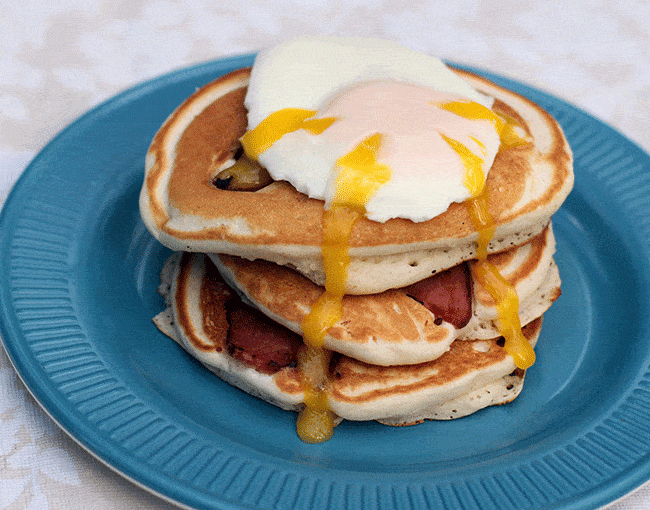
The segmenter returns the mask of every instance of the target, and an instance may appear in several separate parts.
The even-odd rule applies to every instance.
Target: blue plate
[[[540,103],[562,123],[575,154],[576,187],[554,219],[564,294],[547,314],[535,366],[529,371],[522,395],[511,405],[490,408],[454,422],[428,422],[414,427],[392,428],[373,423],[342,423],[329,443],[305,445],[295,435],[295,416],[259,401],[220,381],[155,328],[150,319],[164,306],[156,291],[160,267],[169,252],[150,237],[138,215],[138,198],[149,141],[168,114],[199,86],[227,72],[252,63],[251,55],[209,63],[178,71],[130,89],[81,117],[51,142],[29,166],[11,194],[0,218],[0,289],[2,337],[10,359],[30,391],[57,423],[89,451],[131,480],[178,503],[197,508],[356,509],[460,508],[464,509],[593,508],[620,497],[650,477],[650,157],[624,137],[583,112],[538,90],[484,72],[489,78]]]

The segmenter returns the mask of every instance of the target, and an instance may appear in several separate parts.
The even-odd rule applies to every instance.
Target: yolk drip
[[[483,160],[472,152],[464,145],[457,141],[452,139],[441,133],[443,138],[454,150],[459,156],[465,167],[464,185],[470,192],[472,196],[478,195],[484,187],[485,183],[485,175],[482,169]]]
[[[304,388],[304,407],[299,414],[296,425],[298,435],[303,442],[314,444],[329,440],[333,434],[335,415],[330,411],[327,394],[322,388],[327,372],[331,355],[330,351],[326,350],[319,346],[315,346],[306,342],[298,356],[298,364],[302,373]]]
[[[242,136],[241,141],[242,145],[247,156],[256,161],[260,155],[286,134],[300,129],[304,129],[316,135],[321,133],[331,125],[336,119],[332,117],[315,119],[311,119],[317,112],[313,110],[294,108],[286,108],[274,112],[263,120],[258,126],[252,130],[248,131]]]
[[[310,312],[303,321],[302,326],[304,338],[309,348],[321,350],[327,332],[342,316],[342,300],[345,293],[348,266],[350,261],[348,253],[352,229],[355,222],[365,214],[365,205],[381,186],[390,179],[391,172],[388,166],[377,162],[376,155],[382,140],[382,134],[375,134],[366,138],[350,152],[337,160],[338,175],[335,182],[335,194],[330,207],[324,212],[322,252],[326,279],[325,291],[313,305]],[[327,397],[321,386],[326,376],[325,372],[326,366],[321,365],[323,369],[320,379],[308,381],[304,408],[301,412],[298,421],[298,434],[304,442],[314,442],[314,436],[326,436],[323,432],[327,414],[331,415],[333,428],[333,415],[327,409]]]
[[[518,368],[525,369],[533,365],[535,361],[535,352],[522,332],[519,316],[519,300],[515,288],[501,275],[496,266],[487,260],[487,246],[493,235],[495,230],[494,220],[488,210],[487,194],[484,190],[478,196],[470,198],[466,203],[470,217],[479,234],[477,251],[478,261],[473,267],[473,275],[495,300],[498,315],[497,324],[499,331],[505,340],[504,348],[513,358]]]
[[[466,204],[469,215],[479,235],[477,250],[478,261],[474,266],[473,275],[495,300],[498,315],[497,324],[499,331],[505,340],[504,348],[513,358],[517,367],[524,369],[535,363],[535,352],[523,334],[518,313],[519,301],[515,288],[501,275],[496,267],[487,260],[487,247],[495,232],[494,220],[488,209],[488,199],[485,187],[485,175],[482,169],[482,159],[473,153],[463,144],[442,135],[449,145],[457,152],[466,170],[464,183],[471,195]],[[442,108],[468,119],[490,120],[499,134],[502,147],[511,147],[528,143],[528,140],[521,137],[515,131],[516,123],[511,119],[502,119],[486,107],[474,102],[455,101],[438,105]]]
[[[302,441],[309,443],[319,443],[329,440],[333,434],[334,416],[329,409],[327,395],[322,388],[325,382],[330,358],[330,352],[322,348],[326,332],[342,315],[341,296],[326,291],[313,306],[303,325],[305,345],[299,354],[298,361],[303,377],[305,389],[305,406],[297,419],[297,432]],[[300,129],[304,129],[316,135],[321,133],[337,119],[331,117],[312,120],[317,111],[294,108],[286,108],[273,113],[266,118],[254,129],[246,132],[240,140],[247,156],[254,160],[286,134]],[[335,224],[328,229],[330,237],[334,237],[337,229],[346,228],[351,231],[352,225],[358,216],[349,217],[347,221],[340,219],[346,215],[333,215],[328,222]],[[339,247],[346,240],[334,239],[333,245],[341,254],[333,257],[339,261],[348,251]],[[346,275],[347,264],[338,262],[338,273]]]
[[[377,162],[376,155],[381,145],[382,135],[378,133],[366,138],[351,151],[338,159],[336,163],[339,170],[335,183],[335,194],[329,209],[324,212],[322,250],[326,281],[325,290],[313,305],[301,325],[305,343],[298,360],[305,386],[305,406],[300,413],[297,422],[297,432],[302,441],[309,443],[320,443],[332,437],[335,417],[329,408],[327,394],[323,388],[326,383],[330,352],[322,348],[328,330],[342,317],[342,300],[345,293],[348,266],[350,260],[348,252],[353,224],[366,213],[365,207],[368,201],[380,187],[391,178],[390,167]],[[317,111],[288,108],[273,113],[252,130],[245,133],[241,141],[247,156],[255,160],[285,134],[302,129],[307,130],[313,134],[320,134],[337,119],[331,117],[312,120]]]
[[[500,148],[509,148],[524,145],[531,141],[524,135],[517,133],[518,123],[510,117],[503,115],[498,115],[488,108],[478,103],[471,101],[451,101],[437,104],[438,107],[470,120],[488,120],[493,124],[500,138]]]
[[[303,321],[302,327],[305,338],[310,344],[319,347],[323,345],[325,334],[342,316],[342,299],[345,293],[348,266],[350,261],[348,252],[353,224],[365,214],[365,205],[378,189],[391,178],[390,167],[377,162],[376,155],[381,143],[381,134],[375,134],[366,138],[350,152],[337,160],[339,172],[335,182],[336,190],[330,208],[323,213],[323,241],[321,247],[326,278],[325,291],[312,307],[311,311]]]
[[[474,275],[493,297],[496,302],[498,316],[497,323],[499,330],[505,341],[504,348],[513,358],[517,367],[524,369],[533,365],[535,361],[535,352],[522,332],[518,314],[519,300],[515,289],[500,273],[494,265],[486,261],[479,261],[474,268]]]
[[[486,261],[487,255],[487,248],[490,241],[494,235],[496,228],[493,218],[489,212],[488,207],[488,200],[487,195],[484,191],[474,195],[465,203],[472,222],[478,232],[477,251],[477,258],[481,261]]]
[[[490,109],[479,103],[472,101],[451,101],[438,104],[436,105],[440,108],[446,110],[464,118],[472,120],[487,120],[493,123],[498,132],[501,132],[504,121]]]

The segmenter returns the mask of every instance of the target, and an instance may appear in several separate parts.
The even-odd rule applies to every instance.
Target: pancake
[[[516,368],[514,362],[501,346],[499,338],[487,340],[453,341],[448,351],[433,361],[410,365],[381,366],[369,364],[344,355],[333,357],[325,387],[331,409],[340,419],[357,420],[377,420],[392,425],[404,425],[417,423],[425,419],[452,419],[467,415],[484,407],[509,402],[521,392],[525,372]],[[299,369],[289,364],[270,373],[265,373],[233,357],[228,344],[229,328],[233,328],[232,320],[224,320],[227,306],[225,302],[233,296],[207,257],[201,254],[175,253],[166,263],[162,273],[160,290],[169,306],[154,319],[161,331],[175,340],[190,354],[228,383],[284,409],[299,410],[304,400],[303,382]],[[541,317],[524,327],[524,334],[533,345],[541,331]]]
[[[454,325],[436,316],[421,303],[409,295],[409,288],[394,289],[371,295],[348,295],[343,298],[343,317],[327,332],[324,347],[370,364],[383,365],[415,364],[435,359],[445,353],[455,339],[491,339],[501,336],[496,324],[497,314],[495,302],[477,281],[472,282],[472,316],[467,325],[457,329]],[[222,276],[243,298],[276,322],[301,335],[301,323],[323,289],[290,268],[259,260],[253,261],[226,255],[210,255]],[[487,257],[517,290],[521,303],[519,314],[522,326],[543,315],[560,294],[559,274],[552,258],[556,247],[551,226],[524,245]]]
[[[319,285],[325,281],[321,255],[323,202],[307,198],[285,182],[275,182],[253,193],[218,189],[213,183],[215,176],[232,161],[240,146],[239,139],[246,130],[246,110],[243,103],[250,70],[241,68],[201,88],[174,111],[155,136],[147,154],[145,179],[140,198],[140,208],[143,221],[156,238],[173,250],[228,254],[250,259],[262,259],[292,267]],[[514,120],[532,137],[534,143],[499,151],[487,180],[489,209],[495,221],[496,231],[488,247],[488,252],[495,253],[524,243],[544,229],[571,189],[573,182],[571,151],[558,124],[541,108],[528,100],[481,77],[464,71],[456,71],[479,91],[495,98],[493,110]],[[463,204],[454,203],[442,214],[428,221],[417,223],[399,218],[380,223],[361,218],[353,228],[350,244],[351,263],[349,267],[346,294],[371,294],[412,284],[432,274],[476,257],[477,233]]]
[[[327,441],[337,420],[375,420],[392,425],[412,424],[427,419],[453,419],[515,398],[521,390],[526,369],[536,362],[533,347],[540,333],[543,314],[561,294],[551,219],[573,186],[572,154],[560,127],[540,106],[477,75],[440,66],[430,74],[407,62],[385,67],[400,50],[376,53],[386,43],[374,40],[305,39],[277,46],[256,59],[255,70],[239,69],[197,90],[169,116],[154,138],[147,155],[139,208],[145,225],[162,244],[178,252],[163,267],[160,290],[169,306],[154,319],[157,327],[224,380],[281,408],[298,410],[297,433],[304,442]],[[332,57],[329,68],[321,62],[296,68],[295,54],[312,56],[317,49]],[[422,78],[472,92],[449,94],[417,85]],[[328,102],[300,103],[301,93],[310,97],[315,89],[329,96]],[[373,50],[374,60],[359,59],[357,47]],[[238,172],[253,185],[240,188]],[[266,93],[284,104],[279,111]],[[403,76],[404,69],[416,75],[411,81]]]

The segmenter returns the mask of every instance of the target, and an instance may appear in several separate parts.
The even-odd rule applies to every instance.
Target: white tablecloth
[[[460,0],[453,2],[332,0],[220,0],[145,0],[126,2],[115,0],[33,0],[26,2],[4,2],[0,9],[0,205],[25,165],[53,135],[89,108],[139,81],[194,63],[250,51],[302,34],[362,35],[396,39],[414,48],[511,77],[543,89],[577,105],[610,124],[650,152],[650,1],[590,1]],[[13,370],[4,351],[0,350],[0,509],[160,509],[174,506],[136,487],[101,464],[60,431],[29,395]],[[650,483],[612,505],[612,509],[650,509]]]

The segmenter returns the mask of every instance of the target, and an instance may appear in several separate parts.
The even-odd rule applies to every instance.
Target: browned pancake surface
[[[403,288],[370,295],[346,295],[343,299],[343,318],[328,331],[329,336],[345,342],[372,343],[372,338],[379,337],[383,343],[417,342],[423,339],[431,343],[445,341],[449,330],[434,323],[434,317],[422,304],[407,295],[407,289]],[[315,284],[307,278],[287,267],[261,260],[250,261],[236,256],[218,255],[220,263],[231,272],[237,287],[243,291],[254,304],[287,322],[300,324],[313,304],[323,292],[323,288]],[[512,286],[524,281],[539,268],[542,255],[546,247],[550,226],[546,228],[543,232],[524,245],[498,254],[490,254],[487,259],[500,270],[508,266],[520,250],[526,250],[526,256],[514,272],[507,274],[506,279]],[[475,298],[486,306],[494,306],[494,299],[482,286],[475,284]]]
[[[424,409],[422,416],[429,417],[426,411],[430,405],[437,405],[502,378],[514,369],[514,364],[505,351],[499,339],[485,340],[455,341],[448,352],[433,361],[412,365],[376,366],[344,356],[334,356],[325,388],[334,407],[347,419],[371,419],[402,415],[396,405],[401,402],[407,407],[415,405],[417,413]],[[226,326],[220,320],[212,327],[213,317],[220,317],[224,307],[224,294],[220,279],[204,261],[204,255],[185,254],[175,273],[172,298],[175,303],[177,324],[190,343],[183,341],[188,350],[227,381],[236,384],[242,377],[242,387],[256,395],[265,394],[257,390],[256,383],[262,389],[270,384],[289,399],[301,398],[304,388],[300,368],[286,367],[271,375],[260,374],[260,378],[246,376],[247,370],[239,364],[226,361],[229,357],[227,349],[213,349],[206,354],[206,345],[221,346],[227,333],[222,329]],[[524,334],[530,340],[534,340],[541,330],[541,317],[524,328]],[[418,420],[409,418],[410,414],[397,422],[391,417],[391,423],[410,423]],[[194,309],[191,303],[201,303]],[[198,292],[200,299],[195,299]]]
[[[217,189],[212,183],[217,167],[231,156],[238,145],[238,139],[246,130],[246,111],[243,105],[248,69],[242,69],[225,76],[201,89],[184,103],[158,133],[149,151],[155,162],[147,177],[146,183],[156,224],[162,231],[176,238],[192,240],[223,239],[234,243],[276,245],[320,245],[322,234],[323,201],[310,199],[285,182],[275,183],[257,192],[242,192]],[[548,114],[532,103],[517,96],[542,116],[551,131],[551,149],[541,155],[532,144],[499,151],[487,180],[490,209],[497,225],[508,223],[516,217],[539,208],[551,201],[568,180],[571,172],[571,159],[560,128]],[[407,244],[449,238],[463,238],[475,232],[464,204],[453,203],[446,212],[428,221],[419,223],[397,218],[380,224],[364,218],[355,224],[351,238],[351,247]],[[169,211],[157,194],[166,170],[171,167],[168,189],[169,205],[180,213],[213,220],[226,220],[223,225],[211,225],[199,231],[178,230],[169,225]],[[554,166],[553,176],[544,193],[527,203],[524,208],[513,213],[511,208],[522,196],[532,163],[541,160]],[[176,147],[173,161],[166,155],[176,122],[188,113],[196,101],[206,94],[214,94],[215,100],[191,121]],[[489,94],[495,90],[514,95],[482,78],[462,71],[457,71],[477,88]],[[494,110],[519,120],[526,131],[530,130],[518,113],[501,101],[496,100]],[[237,232],[226,222],[236,218],[244,218],[248,227],[245,232]],[[242,86],[223,95],[219,92],[241,82]]]
[[[413,365],[391,366],[382,367],[368,364],[343,356],[336,366],[328,388],[330,396],[333,400],[350,403],[359,403],[382,399],[388,396],[409,395],[426,388],[432,388],[445,385],[476,372],[501,363],[509,356],[500,344],[500,338],[491,340],[455,341],[448,352],[430,362]],[[523,329],[524,334],[529,340],[540,332],[542,319],[537,319]]]
[[[365,343],[376,336],[380,336],[383,342],[394,343],[419,341],[423,339],[431,343],[445,341],[448,336],[448,329],[435,325],[433,315],[419,303],[400,290],[390,290],[379,294],[368,296],[346,295],[343,300],[343,318],[328,331],[329,335],[342,341],[356,343]],[[299,325],[309,311],[310,307],[322,293],[323,289],[298,273],[286,267],[260,260],[252,261],[236,257],[221,255],[220,259],[225,266],[232,271],[235,278],[253,302],[285,320]]]

